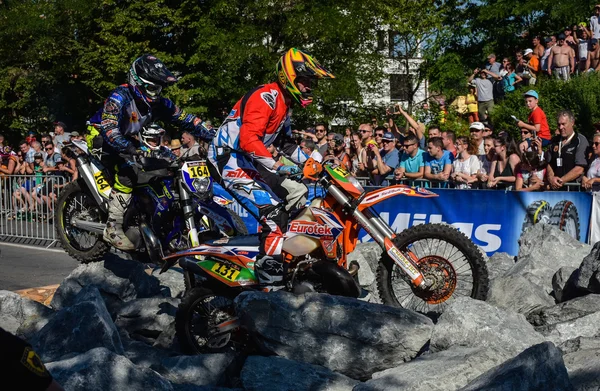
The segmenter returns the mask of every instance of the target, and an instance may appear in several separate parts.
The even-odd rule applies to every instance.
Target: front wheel
[[[221,296],[208,289],[201,287],[195,287],[185,293],[176,313],[176,334],[183,353],[191,355],[222,352],[239,348],[240,332],[234,311],[233,300],[227,297]]]
[[[384,304],[410,309],[431,316],[437,316],[442,313],[445,307],[457,296],[467,296],[475,299],[486,300],[489,283],[487,269],[481,252],[473,242],[457,229],[445,224],[424,224],[411,227],[397,235],[393,240],[394,245],[403,252],[411,252],[425,278],[434,284],[428,289],[418,289],[413,287],[411,283],[406,281],[403,272],[384,251],[382,255],[377,275],[377,283],[380,296]]]
[[[105,224],[107,220],[107,215],[103,212],[90,193],[83,188],[77,180],[66,185],[63,189],[58,199],[54,217],[56,233],[61,245],[69,255],[82,263],[88,263],[102,260],[103,256],[109,251],[110,247],[102,240],[102,235],[83,230],[78,228],[73,225],[73,220],[76,219]]]

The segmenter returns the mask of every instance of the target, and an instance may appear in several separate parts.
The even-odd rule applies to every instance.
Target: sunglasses
[[[417,145],[413,143],[411,144],[403,144],[402,146],[405,148],[407,148],[414,145]]]
[[[376,132],[375,137],[383,137],[383,134],[379,134],[377,133]]]
[[[389,143],[393,143],[396,141],[392,140],[383,140],[383,143],[387,143],[385,144]]]
[[[372,131],[366,130],[361,130],[361,133],[369,133]]]
[[[598,147],[596,146],[600,145],[600,142],[593,142],[594,147]]]
[[[472,128],[470,130],[471,133],[477,132],[481,132],[483,130]]]
[[[531,132],[527,130],[523,130],[525,131],[521,131],[521,134],[528,134]]]
[[[321,133],[326,131],[323,129],[317,129],[315,130],[317,133]]]
[[[51,151],[55,149],[51,147],[49,148],[45,148],[46,151]]]

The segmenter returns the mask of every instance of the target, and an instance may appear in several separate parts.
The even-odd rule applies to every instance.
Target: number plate
[[[210,174],[208,168],[206,164],[202,162],[192,162],[187,164],[186,171],[190,177],[191,179],[206,177],[210,177]]]
[[[348,171],[341,166],[338,166],[333,169],[334,172],[344,178],[348,176],[349,175]]]
[[[104,177],[103,172],[99,171],[94,174],[94,178],[97,188],[98,189],[100,193],[104,193],[105,194],[110,192],[110,186]]]
[[[215,262],[215,263],[211,269],[211,271],[212,271],[218,274],[223,278],[229,281],[235,281],[237,277],[240,273],[240,271],[234,268],[228,266],[228,265],[217,262]]]

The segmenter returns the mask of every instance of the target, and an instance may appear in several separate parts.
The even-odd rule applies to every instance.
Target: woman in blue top
[[[511,92],[515,90],[515,84],[522,82],[522,78],[515,73],[515,70],[511,63],[508,63],[504,66],[507,73],[503,76],[502,81],[505,93]]]

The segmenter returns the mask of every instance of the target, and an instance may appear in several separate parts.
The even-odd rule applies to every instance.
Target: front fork
[[[409,254],[405,254],[401,251],[393,244],[392,240],[395,236],[395,234],[389,225],[378,216],[370,207],[365,209],[363,214],[357,207],[352,205],[348,197],[334,185],[330,185],[327,190],[344,208],[352,210],[352,215],[363,229],[375,240],[390,257],[404,272],[408,276],[415,287],[421,288],[425,288],[427,284],[423,276]]]
[[[182,181],[178,181],[178,188],[180,197],[180,201],[182,208],[184,221],[188,232],[188,238],[191,244],[190,248],[191,247],[198,247],[200,244],[198,236],[198,231],[195,225],[194,214],[194,208],[192,198],[190,194],[184,189]]]

